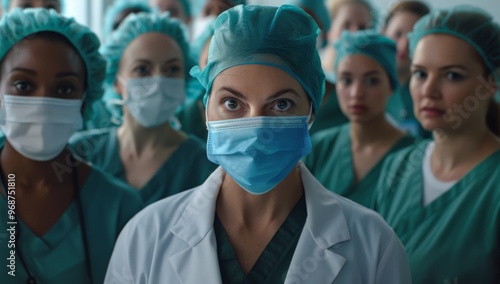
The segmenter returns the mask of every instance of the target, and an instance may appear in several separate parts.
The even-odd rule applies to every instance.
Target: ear
[[[117,79],[115,79],[113,87],[114,91],[114,92],[122,97],[122,99],[126,99],[126,97],[124,97],[125,92],[125,88],[121,82]]]

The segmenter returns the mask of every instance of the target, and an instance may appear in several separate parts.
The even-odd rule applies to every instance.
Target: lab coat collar
[[[350,239],[349,229],[340,204],[331,195],[313,176],[300,161],[301,176],[305,191],[305,196],[308,215],[288,272],[285,283],[290,283],[295,281],[313,283],[332,283],[342,268],[346,260],[344,257],[333,252],[328,248]],[[225,173],[220,166],[194,193],[193,197],[186,207],[179,220],[171,229],[172,233],[189,244],[190,248],[171,257],[170,261],[181,279],[187,283],[220,283],[220,275],[216,250],[216,242],[213,229],[216,201]],[[210,272],[214,275],[208,275],[197,271]]]

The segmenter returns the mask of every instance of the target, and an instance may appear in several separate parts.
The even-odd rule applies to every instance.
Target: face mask
[[[169,78],[160,76],[142,78],[130,79],[126,82],[127,90],[127,97],[125,104],[129,112],[140,125],[146,128],[156,127],[169,121],[175,114],[177,108],[184,103],[186,96],[184,79],[174,78]]]
[[[274,116],[256,117],[208,122],[208,131],[207,154],[209,160],[222,166],[225,171],[244,189],[251,194],[258,195],[267,193],[286,178],[301,158],[311,152],[311,141],[308,129],[310,116],[298,116],[278,117]]]
[[[62,99],[42,97],[32,97],[3,95],[0,110],[0,127],[4,133],[7,139],[14,149],[22,155],[30,159],[37,161],[45,161],[53,159],[63,151],[70,137],[78,130],[82,128],[83,122],[81,112],[82,100],[78,99]]]

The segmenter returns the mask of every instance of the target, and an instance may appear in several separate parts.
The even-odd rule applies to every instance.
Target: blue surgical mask
[[[130,79],[126,82],[127,90],[127,97],[125,104],[129,112],[140,125],[146,128],[156,127],[165,123],[173,118],[178,107],[183,104],[186,98],[185,85],[185,80],[178,78],[171,78],[160,76],[137,78]]]
[[[248,192],[255,195],[265,194],[271,190],[287,177],[297,164],[299,160],[311,152],[311,141],[308,129],[310,116],[267,116],[225,120],[208,122],[207,155],[210,161],[220,165],[240,186]]]

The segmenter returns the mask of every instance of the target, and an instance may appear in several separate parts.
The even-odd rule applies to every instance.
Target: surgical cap
[[[106,62],[98,51],[100,43],[96,35],[86,27],[79,24],[72,18],[67,18],[58,14],[55,10],[40,8],[31,8],[27,9],[15,8],[10,12],[5,14],[0,22],[0,32],[1,36],[0,47],[0,61],[2,61],[9,51],[17,44],[27,37],[40,32],[53,32],[64,36],[72,45],[81,57],[85,65],[87,78],[86,95],[86,101],[90,104],[101,98],[103,92],[102,85],[104,78],[106,66]],[[91,111],[91,107],[86,107],[85,112]],[[89,116],[90,113],[83,113]]]
[[[484,10],[473,6],[465,5],[460,5],[453,8],[436,10],[420,19],[415,25],[412,32],[408,35],[409,41],[410,55],[413,57],[416,47],[420,39],[427,35],[434,34],[446,34],[455,36],[467,42],[476,50],[483,60],[491,74],[496,76],[496,82],[500,79],[497,70],[500,66],[500,28],[498,24],[494,22],[492,16]]]
[[[106,72],[106,76],[105,83],[107,87],[104,99],[109,110],[115,119],[121,119],[122,113],[121,107],[117,107],[114,101],[121,98],[118,94],[114,93],[113,88],[123,53],[130,44],[134,40],[143,34],[150,33],[160,33],[168,36],[174,40],[181,48],[184,58],[184,66],[186,82],[189,77],[189,68],[194,65],[189,57],[189,48],[186,39],[186,32],[182,23],[177,19],[170,17],[168,12],[162,14],[150,13],[141,13],[129,15],[118,28],[111,35],[108,42],[101,48],[101,52],[106,59],[108,64]]]
[[[324,0],[288,0],[285,4],[294,5],[306,9],[312,12],[319,21],[322,26],[324,32],[326,32],[330,29],[331,21],[325,4]]]
[[[183,7],[185,12],[188,17],[191,17],[192,15],[191,5],[189,0],[179,0],[179,1]]]
[[[113,27],[115,23],[117,17],[123,12],[127,10],[139,10],[143,12],[151,12],[153,11],[150,6],[142,1],[136,1],[123,1],[117,2],[111,6],[109,8],[106,13],[105,19],[104,30],[104,35],[107,36],[113,31]]]
[[[399,83],[397,73],[397,49],[394,41],[372,30],[367,30],[363,31],[353,32],[344,31],[339,39],[334,44],[336,55],[334,65],[335,70],[337,70],[338,66],[342,60],[352,55],[364,55],[371,58],[381,65],[388,75],[391,86],[393,90],[398,89]]]
[[[215,21],[215,32],[210,45],[207,65],[201,72],[198,65],[191,70],[191,75],[197,78],[206,90],[204,101],[206,105],[214,80],[220,73],[229,68],[241,65],[255,64],[271,66],[281,69],[297,80],[311,99],[315,112],[319,109],[325,89],[325,82],[320,60],[316,47],[316,39],[319,32],[318,26],[312,18],[300,8],[289,5],[278,7],[250,5],[249,6],[239,5],[224,12]]]
[[[12,0],[2,0],[2,2],[3,12],[5,13],[10,10],[9,9]],[[59,3],[60,7],[61,13],[64,12],[65,5],[64,0],[54,0]]]

